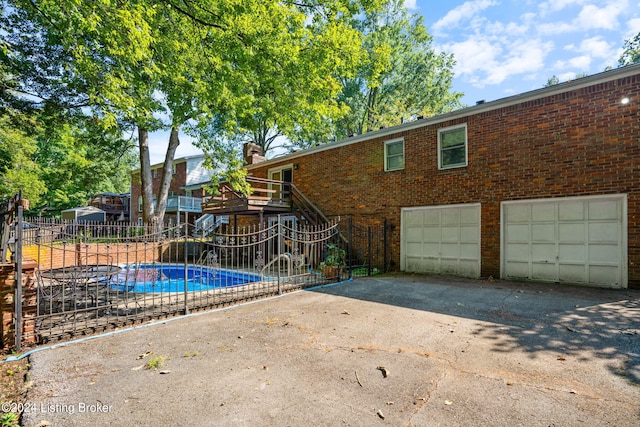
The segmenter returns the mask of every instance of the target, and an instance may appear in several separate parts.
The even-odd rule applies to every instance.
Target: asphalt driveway
[[[423,276],[390,276],[364,279],[158,323],[33,353],[30,357],[32,385],[23,417],[23,426],[107,426],[116,425],[159,426],[267,425],[274,426],[341,425],[454,426],[640,426],[640,290],[607,290],[555,285],[455,279]],[[146,363],[163,359],[158,369],[146,369]]]

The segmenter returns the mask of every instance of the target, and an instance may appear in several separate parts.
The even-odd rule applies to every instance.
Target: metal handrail
[[[291,278],[291,254],[287,253],[282,253],[284,254],[280,254],[275,258],[264,266],[261,271],[261,275],[265,276],[264,275],[264,272],[271,266],[282,258],[286,259],[287,261],[287,278]]]

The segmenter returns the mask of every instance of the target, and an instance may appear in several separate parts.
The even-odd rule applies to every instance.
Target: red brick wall
[[[15,294],[15,271],[14,264],[0,264],[0,310],[2,314],[2,348],[6,349],[15,347],[15,322],[14,318],[15,306],[14,298]],[[22,269],[22,281],[23,285],[22,296],[22,344],[27,345],[36,343],[35,326],[35,320],[37,312],[37,301],[34,282],[36,264],[32,261],[24,261]]]
[[[399,267],[400,241],[400,211],[401,207],[475,203],[482,203],[481,258],[483,276],[500,277],[500,202],[509,200],[622,193],[628,194],[628,231],[629,283],[640,283],[640,117],[638,105],[640,101],[640,74],[486,111],[435,123],[426,120],[424,126],[334,148],[249,168],[250,175],[266,178],[268,169],[282,164],[295,163],[293,183],[327,215],[352,215],[357,218],[386,218],[395,228],[390,236],[395,264]],[[437,129],[466,122],[468,137],[468,167],[438,170],[437,149]],[[391,172],[384,172],[384,141],[403,137],[405,144],[405,169]],[[619,103],[624,96],[632,101],[626,105]]]

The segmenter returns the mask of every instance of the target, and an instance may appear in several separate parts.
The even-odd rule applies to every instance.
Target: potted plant
[[[329,280],[338,280],[340,277],[341,270],[345,263],[346,251],[335,244],[327,244],[327,250],[325,258],[320,264],[324,277]]]

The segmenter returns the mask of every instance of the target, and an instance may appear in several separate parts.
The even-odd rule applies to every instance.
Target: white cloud
[[[434,31],[438,32],[457,27],[461,24],[461,22],[469,20],[475,16],[480,12],[490,7],[498,4],[498,2],[494,0],[476,0],[472,1],[468,1],[450,11],[442,18],[436,22],[433,26]]]
[[[591,54],[589,55],[596,58],[601,58],[606,59],[610,58],[612,51],[616,48],[613,44],[608,42],[597,36],[582,41],[579,47],[580,52]]]
[[[560,70],[572,69],[583,70],[588,70],[590,65],[591,65],[592,59],[589,55],[581,55],[565,60],[560,60],[555,62],[554,68]],[[575,72],[570,72],[575,75]]]
[[[572,6],[577,5],[581,5],[585,3],[585,0],[552,0],[554,1],[544,2],[539,4],[539,12],[542,16],[546,16],[547,14],[560,11]]]
[[[557,75],[557,76],[560,82],[564,82],[569,81],[575,79],[576,75],[576,73],[574,72],[567,72]]]
[[[599,7],[594,5],[587,5],[583,7],[578,16],[574,21],[573,24],[580,29],[586,30],[589,29],[601,29],[614,30],[619,27],[618,17],[625,12],[628,11],[628,2],[617,0],[603,7]]]
[[[575,53],[579,55],[566,59],[562,59],[555,62],[552,68],[563,71],[568,69],[577,70],[578,73],[587,72],[595,59],[603,59],[604,63],[611,64],[617,62],[616,50],[614,45],[597,36],[587,39],[581,41],[579,45],[571,44],[564,47],[564,51]]]
[[[625,31],[626,35],[625,39],[633,38],[634,36],[640,32],[640,17],[635,17],[635,18],[628,20],[626,23],[627,30]],[[640,9],[640,4],[638,6]]]
[[[534,39],[512,39],[508,37],[494,38],[483,36],[476,34],[459,43],[453,43],[443,47],[444,51],[452,52],[457,60],[457,64],[454,70],[456,74],[477,87],[484,87],[488,85],[496,85],[515,75],[521,75],[530,73],[543,67],[546,54],[552,47],[552,43]]]
[[[583,31],[596,29],[615,30],[620,27],[619,18],[629,11],[629,5],[627,0],[614,0],[602,7],[592,4],[585,4],[574,18],[566,21],[548,22],[539,25],[537,28],[540,34],[549,35],[560,34],[579,31]],[[577,4],[584,3],[577,1],[573,4]],[[541,16],[546,15],[541,12]]]

